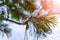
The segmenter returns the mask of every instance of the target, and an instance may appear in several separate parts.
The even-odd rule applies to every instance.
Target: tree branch
[[[21,23],[8,19],[9,18],[5,18],[6,21],[9,21],[15,23],[19,25],[23,25],[27,24],[27,22],[31,20],[32,16],[31,16],[27,18],[26,17],[26,21],[22,23]]]
[[[24,25],[24,23],[20,23],[9,19],[5,18],[6,21],[9,21],[15,23],[19,25]]]

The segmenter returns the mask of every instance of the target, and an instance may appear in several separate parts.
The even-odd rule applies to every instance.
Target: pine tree
[[[5,33],[8,35],[10,33],[11,29],[8,28],[7,26],[8,26],[8,24],[3,23],[3,21],[9,21],[9,22],[13,22],[13,23],[19,24],[19,25],[26,25],[26,31],[29,30],[29,24],[27,23],[32,22],[33,25],[34,25],[35,28],[34,29],[36,29],[36,31],[35,32],[38,37],[40,34],[43,34],[45,36],[45,34],[43,33],[52,32],[51,27],[54,27],[56,25],[56,19],[54,13],[50,10],[45,15],[40,14],[43,12],[42,10],[45,10],[45,8],[47,9],[45,4],[45,6],[44,5],[42,5],[43,3],[45,3],[45,2],[42,2],[42,0],[41,1],[40,3],[42,4],[37,9],[35,4],[36,0],[5,0],[5,1],[3,0],[0,1],[0,7],[1,9],[0,9],[0,31],[1,31]],[[4,10],[3,7],[6,7],[7,10],[5,11]],[[19,21],[22,20],[22,22]],[[41,6],[43,7],[41,8]],[[10,17],[9,15],[11,15]],[[4,13],[7,12],[7,13]],[[6,14],[8,14],[6,15]],[[42,3],[41,2],[42,2]],[[48,5],[47,5],[48,6]],[[43,6],[44,6],[44,7]],[[45,12],[44,12],[45,13]],[[11,19],[10,18],[11,18]]]

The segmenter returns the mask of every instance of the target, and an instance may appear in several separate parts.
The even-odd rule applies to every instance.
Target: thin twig
[[[24,23],[20,23],[12,20],[6,18],[5,20],[8,21],[21,25],[24,25]]]

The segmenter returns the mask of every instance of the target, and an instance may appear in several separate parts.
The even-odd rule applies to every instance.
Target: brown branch
[[[21,23],[11,20],[7,18],[4,19],[7,21],[9,21],[15,23],[19,25],[24,25],[28,23],[26,22],[29,22],[31,20],[32,16],[31,16],[27,18],[25,22]]]
[[[25,24],[31,20],[32,16],[31,16],[27,18],[26,19]]]

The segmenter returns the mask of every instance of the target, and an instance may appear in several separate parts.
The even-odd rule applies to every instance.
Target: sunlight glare
[[[53,11],[59,13],[60,13],[60,0],[53,0],[53,5],[54,3],[53,7]]]
[[[54,3],[56,3],[60,4],[60,0],[53,0]]]

